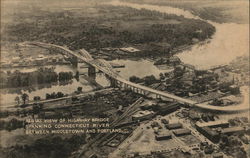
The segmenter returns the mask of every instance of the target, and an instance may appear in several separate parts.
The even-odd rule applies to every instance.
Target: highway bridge
[[[20,45],[26,46],[24,45],[31,45],[45,48],[50,49],[57,49],[63,53],[76,57],[79,60],[81,60],[88,65],[89,65],[89,75],[95,73],[95,69],[96,69],[102,72],[110,79],[111,85],[117,87],[126,89],[130,89],[134,92],[145,95],[149,93],[153,94],[158,98],[169,98],[173,100],[182,104],[187,104],[190,106],[192,106],[207,110],[226,112],[231,112],[248,110],[249,108],[248,106],[244,106],[240,107],[236,106],[232,106],[222,107],[203,104],[200,104],[192,100],[184,98],[165,92],[157,90],[141,85],[131,82],[122,78],[118,73],[114,71],[111,65],[106,61],[102,59],[93,59],[92,57],[86,50],[82,49],[78,52],[76,52],[72,51],[65,47],[53,44],[44,43],[40,42],[25,42]]]

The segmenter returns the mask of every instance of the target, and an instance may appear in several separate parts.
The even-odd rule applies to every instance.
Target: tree
[[[23,103],[23,104],[27,103],[25,102],[28,101],[29,97],[28,94],[24,93],[23,93],[21,97],[22,97]]]
[[[164,78],[165,78],[163,73],[160,73],[159,76],[160,76],[160,80],[164,80]]]
[[[79,71],[76,71],[75,77],[78,82],[79,80]]]
[[[64,96],[65,95],[61,92],[57,92],[56,97],[56,98],[60,98]]]
[[[142,81],[139,77],[135,76],[131,76],[129,79],[129,81],[136,83],[138,83]]]
[[[46,99],[50,99],[51,97],[52,96],[48,93],[46,93]]]
[[[147,76],[143,78],[145,83],[145,85],[150,85],[157,82],[157,80],[154,75],[149,75],[151,76]]]
[[[78,92],[82,92],[82,87],[78,87],[77,90]]]
[[[15,100],[18,106],[20,104],[20,100],[19,96],[16,96]]]
[[[33,100],[36,101],[40,101],[41,100],[40,96],[34,96]]]

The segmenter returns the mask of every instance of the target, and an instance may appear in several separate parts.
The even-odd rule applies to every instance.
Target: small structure
[[[182,124],[180,123],[173,123],[171,124],[167,124],[165,125],[168,130],[169,128],[169,130],[182,128]]]
[[[191,133],[192,132],[188,129],[179,129],[172,132],[177,136],[177,137],[185,135],[190,135]]]
[[[169,122],[169,120],[167,120],[163,118],[162,120],[161,118],[161,122],[164,124],[168,124]]]

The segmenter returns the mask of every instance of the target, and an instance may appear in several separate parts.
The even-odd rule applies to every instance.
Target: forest
[[[203,41],[209,38],[214,34],[215,30],[214,26],[204,21],[193,19],[187,19],[181,16],[169,14],[143,9],[140,10],[127,7],[116,7],[108,5],[103,5],[91,8],[87,8],[79,10],[55,11],[36,11],[35,13],[30,10],[29,16],[20,14],[15,14],[15,24],[8,23],[5,27],[4,35],[2,40],[7,41],[19,42],[26,41],[39,41],[69,46],[68,47],[73,50],[77,50],[83,48],[89,50],[94,48],[98,50],[101,48],[110,47],[122,47],[130,45],[142,45],[142,50],[146,50],[147,54],[151,44],[165,43],[165,44],[169,45],[168,51],[177,47],[184,45],[192,45],[194,40]],[[155,53],[155,50],[150,51]]]

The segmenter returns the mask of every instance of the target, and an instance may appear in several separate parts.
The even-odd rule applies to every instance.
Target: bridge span
[[[111,65],[106,61],[102,59],[93,59],[91,55],[85,50],[81,49],[79,53],[72,51],[65,47],[53,44],[44,43],[40,42],[25,42],[21,44],[24,45],[32,45],[49,49],[50,48],[56,48],[65,53],[75,57],[81,60],[90,66],[90,70],[91,68],[94,74],[95,72],[94,68],[102,72],[108,76],[111,82],[111,86],[114,86],[125,89],[129,89],[137,93],[142,94],[144,95],[149,93],[153,94],[158,98],[169,98],[173,100],[182,104],[187,104],[191,106],[207,110],[225,112],[233,112],[249,110],[249,106],[232,106],[222,107],[209,105],[205,104],[201,104],[189,99],[180,97],[169,93],[157,90],[141,85],[131,82],[122,78],[118,73],[114,71]]]

